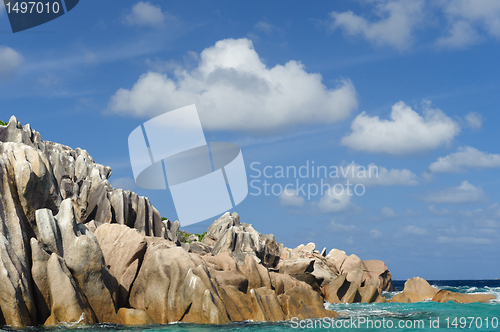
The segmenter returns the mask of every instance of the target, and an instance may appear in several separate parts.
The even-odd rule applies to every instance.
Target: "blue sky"
[[[12,114],[42,133],[43,139],[87,149],[96,162],[113,167],[112,184],[149,197],[162,215],[174,220],[177,216],[169,192],[140,189],[133,183],[126,139],[132,130],[145,121],[166,111],[196,103],[207,140],[235,142],[241,146],[249,180],[265,180],[279,188],[298,179],[256,178],[254,168],[314,165],[330,167],[378,167],[378,178],[324,178],[324,182],[346,186],[347,180],[364,186],[364,195],[339,194],[304,196],[301,191],[278,195],[251,195],[257,191],[251,188],[249,196],[233,210],[260,232],[274,234],[277,240],[290,248],[313,240],[319,250],[337,248],[365,259],[384,259],[396,280],[419,276],[429,279],[484,279],[500,277],[500,213],[498,129],[500,94],[498,56],[500,49],[500,2],[483,0],[431,1],[340,1],[290,2],[170,1],[84,0],[69,13],[47,24],[12,35],[4,7],[0,8],[0,118],[6,122]],[[213,219],[185,228],[194,232],[203,232]],[[318,178],[299,179],[305,186],[322,184]]]

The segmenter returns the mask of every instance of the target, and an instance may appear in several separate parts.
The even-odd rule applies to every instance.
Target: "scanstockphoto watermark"
[[[289,165],[285,166],[281,165],[274,166],[268,165],[264,165],[260,162],[252,162],[250,165],[250,195],[255,196],[265,195],[266,196],[279,196],[284,193],[290,195],[292,194],[306,198],[309,200],[317,196],[332,195],[340,196],[344,195],[353,196],[361,196],[365,194],[366,188],[363,182],[371,178],[378,178],[379,174],[379,168],[375,165],[370,165],[366,167],[358,165],[353,162],[346,166],[328,165],[316,165],[314,161],[307,160],[302,166]]]
[[[375,329],[386,330],[395,328],[400,329],[413,329],[420,330],[426,328],[439,328],[440,326],[439,318],[435,319],[430,318],[429,320],[415,320],[407,319],[395,320],[383,318],[379,319],[372,319],[368,317],[351,317],[348,319],[335,319],[331,318],[315,319],[304,319],[302,320],[294,316],[290,321],[290,326],[295,329],[340,329],[344,330],[349,329]]]

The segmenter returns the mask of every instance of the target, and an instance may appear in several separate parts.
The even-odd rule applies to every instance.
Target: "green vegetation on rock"
[[[201,242],[203,238],[207,233],[206,231],[201,234],[193,234],[185,231],[179,230],[179,238],[181,242],[186,243],[190,243],[194,240],[189,240],[188,242],[188,238],[192,235],[194,235],[198,237],[198,241]]]
[[[200,243],[204,237],[207,233],[207,231],[206,231],[201,234],[195,234],[180,230],[179,231],[179,240],[183,243],[191,243],[192,241],[193,240],[187,241],[188,237],[192,235],[196,235],[198,238]],[[162,221],[169,220],[168,218],[164,217],[161,218]]]
[[[3,126],[7,126],[8,124],[8,122],[5,122],[0,120],[0,125]]]

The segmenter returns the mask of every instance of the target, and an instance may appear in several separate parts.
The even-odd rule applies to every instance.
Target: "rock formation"
[[[446,302],[451,301],[459,303],[468,303],[479,302],[484,303],[496,298],[494,294],[467,294],[459,293],[443,290],[438,290],[437,288],[433,287],[423,278],[416,277],[412,279],[409,279],[405,282],[404,289],[401,293],[396,294],[390,302],[398,302],[409,303],[418,302],[426,300],[431,300],[435,302]]]
[[[393,288],[390,272],[382,261],[362,261],[356,256],[334,249],[326,256],[326,248],[318,253],[313,242],[290,250],[277,242],[273,235],[260,234],[249,224],[241,223],[237,213],[225,213],[210,226],[205,236],[179,236],[179,222],[164,221],[148,199],[131,192],[112,188],[108,180],[112,169],[95,163],[86,151],[42,140],[40,134],[12,117],[7,126],[0,127],[0,325],[22,327],[40,324],[53,325],[62,323],[87,324],[95,323],[146,324],[180,322],[222,324],[231,321],[281,321],[297,317],[302,319],[338,316],[334,311],[324,309],[324,302],[384,302],[381,292]],[[451,294],[436,294],[438,290],[430,295],[438,301],[463,299]],[[403,299],[421,299],[409,284]]]
[[[445,290],[440,290],[431,300],[435,302],[440,302],[444,303],[445,302],[452,301],[458,303],[471,303],[478,302],[483,303],[487,302],[496,298],[494,294],[469,294],[457,293]]]

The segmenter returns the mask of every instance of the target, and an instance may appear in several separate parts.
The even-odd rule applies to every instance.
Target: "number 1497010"
[[[61,9],[59,4],[57,1],[44,3],[45,2],[17,2],[17,1],[12,4],[12,2],[6,2],[6,9],[8,14],[15,13],[20,13],[24,14],[27,13],[34,14],[32,13],[44,14],[48,14],[52,13],[57,14]]]

